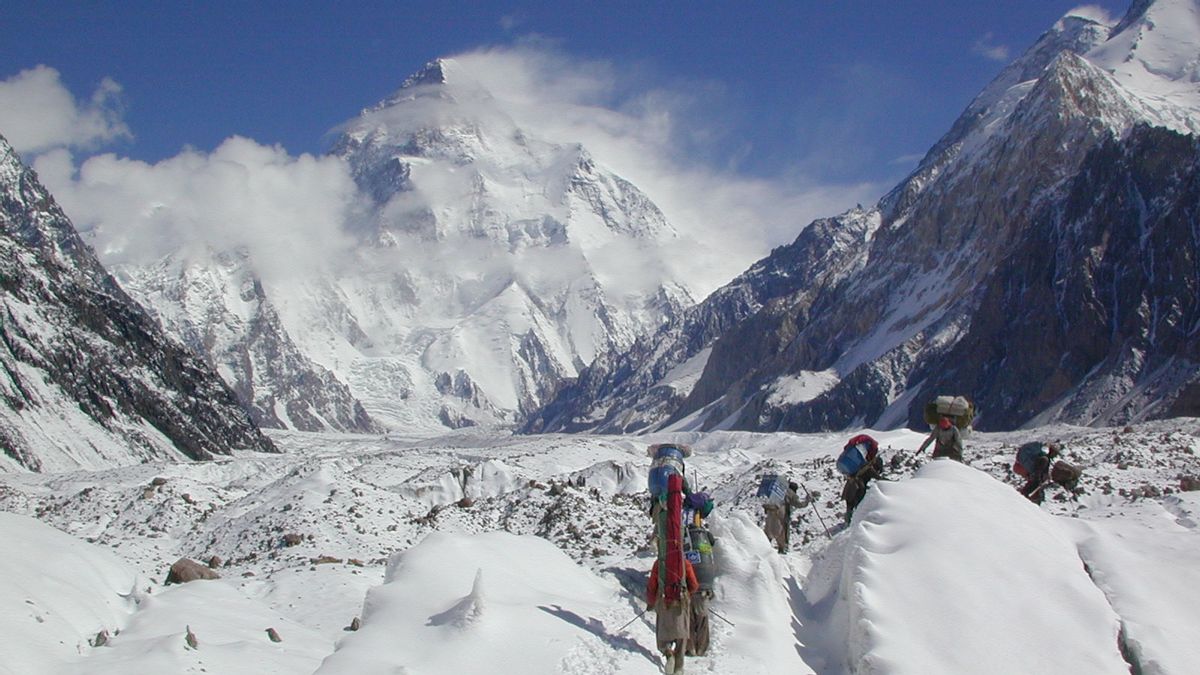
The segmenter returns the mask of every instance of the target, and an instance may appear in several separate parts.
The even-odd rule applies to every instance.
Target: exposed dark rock
[[[1076,16],[1059,24],[981,94],[911,175],[870,210],[858,209],[810,224],[791,245],[778,248],[739,278],[625,352],[603,354],[526,422],[523,432],[629,432],[651,430],[688,419],[692,428],[814,431],[863,426],[924,428],[923,406],[938,394],[964,395],[976,403],[978,429],[1011,429],[1034,421],[1108,424],[1185,414],[1200,405],[1200,238],[1200,148],[1194,138],[1136,122],[1140,114],[1106,74],[1079,56],[1109,36],[1105,27]],[[818,373],[833,373],[833,386],[800,397],[789,394],[789,384]],[[692,359],[704,370],[689,390],[664,379]],[[1013,85],[1023,82],[1020,99],[1012,99]]]
[[[191,559],[181,558],[171,566],[165,581],[165,585],[186,583],[192,581],[218,579],[219,575],[207,566]]]
[[[42,434],[37,426],[22,421],[32,417],[85,418],[75,423],[98,427],[118,445],[130,448],[130,462],[169,455],[152,433],[162,434],[182,455],[199,460],[229,454],[233,448],[274,451],[274,445],[259,431],[212,368],[162,331],[159,325],[121,289],[79,237],[69,220],[30,169],[23,165],[5,139],[0,137],[0,412],[0,440],[6,453],[27,469],[41,470],[43,453],[66,450],[56,446],[63,441]],[[30,371],[40,373],[36,380],[28,379]]]

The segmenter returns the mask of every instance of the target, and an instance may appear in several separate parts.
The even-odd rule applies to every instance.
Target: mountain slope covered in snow
[[[52,471],[130,463],[183,456],[200,459],[229,454],[236,449],[271,450],[275,448],[238,405],[233,393],[204,362],[162,331],[161,327],[117,285],[34,174],[0,136],[0,396],[0,445],[2,470]]]
[[[1079,14],[1065,17],[980,94],[910,176],[873,207],[814,222],[791,245],[780,248],[696,307],[624,353],[605,354],[526,425],[526,430],[635,430],[651,428],[838,429],[864,424],[879,427],[922,424],[923,404],[938,394],[962,394],[978,403],[980,428],[1001,429],[1060,420],[1093,425],[1198,413],[1200,238],[1196,228],[1198,159],[1194,128],[1200,118],[1200,92],[1186,65],[1200,46],[1195,0],[1137,2],[1123,21],[1111,27]]]
[[[320,170],[342,172],[349,187],[343,214],[336,214],[339,245],[307,254],[325,258],[304,273],[272,274],[262,251],[205,247],[189,241],[161,260],[131,260],[125,251],[131,244],[119,225],[105,224],[92,230],[123,284],[157,313],[166,325],[214,362],[263,426],[303,430],[379,431],[380,427],[434,430],[480,424],[512,425],[540,406],[599,352],[624,350],[635,338],[674,316],[693,300],[672,269],[669,251],[680,236],[645,193],[598,162],[582,145],[540,139],[537,129],[524,129],[473,76],[469,65],[442,59],[408,79],[396,93],[345,124]],[[153,207],[163,221],[189,216],[172,210],[170,200],[155,194]],[[253,218],[233,203],[220,211],[235,220]]]

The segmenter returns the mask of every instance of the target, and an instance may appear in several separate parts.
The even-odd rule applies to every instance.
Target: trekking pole
[[[825,531],[825,533],[828,537],[832,538],[828,527],[823,520],[818,509],[816,507],[815,500],[809,491],[806,485],[802,485],[808,498],[810,504],[813,508],[814,512]]]
[[[616,633],[619,633],[639,619],[650,609],[648,608],[643,610],[636,616],[617,630]]]
[[[708,608],[708,612],[733,627],[736,627],[736,625],[711,608]]]
[[[1030,492],[1027,496],[1031,498],[1046,487],[1054,481],[1052,480],[1047,480],[1042,483],[1035,489]]]

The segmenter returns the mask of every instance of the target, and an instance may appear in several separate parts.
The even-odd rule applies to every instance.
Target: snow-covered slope
[[[825,664],[831,671],[877,673],[988,672],[1009,673],[1064,669],[1093,673],[1124,673],[1130,669],[1118,649],[1119,619],[1079,562],[1079,554],[1065,526],[985,474],[947,459],[928,463],[906,482],[880,484],[862,504],[849,531],[819,557],[806,580],[805,598],[824,621],[808,628],[806,645],[826,644],[835,660]]]
[[[31,517],[0,512],[0,526],[8,552],[0,561],[0,601],[4,608],[4,629],[0,634],[0,673],[14,675],[55,671],[89,650],[101,632],[113,634],[123,629],[137,608],[145,582],[130,566],[111,551],[84,542]]]
[[[1188,73],[1200,45],[1195,0],[1137,1],[1120,25],[1108,27],[1082,14],[1065,17],[985,89],[908,178],[873,207],[814,222],[790,245],[781,248],[629,352],[603,355],[526,426],[527,431],[717,428],[809,430],[921,424],[924,403],[940,393],[965,394],[979,405],[978,427],[1000,429],[1059,420],[1099,425],[1200,411],[1200,304],[1200,238],[1196,232],[1200,154],[1192,131],[1200,117],[1200,86]],[[668,378],[681,369],[703,372],[682,388]],[[822,391],[794,385],[820,381]]]
[[[0,471],[93,468],[180,456],[203,459],[241,449],[274,449],[237,403],[233,393],[208,365],[170,336],[128,296],[102,266],[32,170],[25,166],[4,138],[0,137],[0,450]]]
[[[717,579],[710,654],[688,661],[692,672],[770,673],[921,672],[1107,672],[1188,673],[1197,659],[1195,602],[1200,601],[1200,492],[1180,490],[1200,486],[1200,434],[1194,421],[1174,420],[1120,429],[1046,428],[999,435],[976,433],[967,441],[968,466],[912,457],[923,436],[907,431],[878,432],[890,482],[876,483],[846,529],[832,460],[845,435],[696,433],[642,437],[501,437],[464,429],[436,440],[277,433],[282,455],[246,455],[202,463],[155,463],[94,472],[0,476],[0,509],[15,514],[0,518],[0,538],[28,555],[7,557],[0,583],[6,607],[73,608],[107,597],[118,604],[110,614],[65,628],[24,611],[0,613],[0,673],[21,653],[20,673],[221,672],[334,673],[471,672],[485,661],[492,672],[660,673],[650,615],[636,621],[652,556],[646,507],[646,443],[673,438],[693,445],[688,471],[718,502],[709,524],[717,540]],[[1016,445],[1035,438],[1062,440],[1067,458],[1085,468],[1078,495],[1055,488],[1039,509],[1017,494],[1009,471]],[[791,553],[778,555],[763,536],[755,485],[768,470],[797,479],[817,500],[796,514]],[[29,586],[55,557],[113,571],[118,596],[60,570]],[[222,579],[162,587],[168,566],[181,556],[212,563]],[[9,651],[11,640],[64,642],[37,651]],[[87,644],[102,627],[110,631],[106,647]],[[135,608],[122,586],[139,577]],[[184,642],[189,625],[199,646]],[[69,534],[45,535],[48,524]]]

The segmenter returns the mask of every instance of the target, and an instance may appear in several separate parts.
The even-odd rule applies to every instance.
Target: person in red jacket
[[[686,645],[690,631],[690,596],[699,590],[699,586],[692,563],[684,559],[686,589],[679,589],[678,599],[668,600],[665,596],[665,590],[659,582],[659,569],[660,565],[657,561],[652,567],[646,593],[647,610],[654,610],[656,614],[656,639],[659,650],[663,653],[665,662],[665,672],[669,674],[683,673],[683,664]]]

